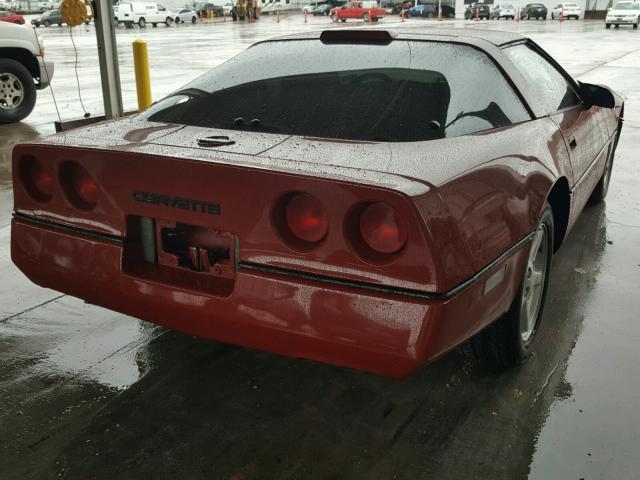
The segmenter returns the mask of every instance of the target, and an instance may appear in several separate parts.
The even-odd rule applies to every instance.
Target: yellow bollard
[[[143,40],[139,39],[134,41],[132,45],[133,49],[134,66],[138,104],[139,111],[145,111],[152,103],[152,99],[150,81],[147,42]]]

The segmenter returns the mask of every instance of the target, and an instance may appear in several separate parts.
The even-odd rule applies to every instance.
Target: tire
[[[171,26],[173,22],[173,18],[169,17],[167,17],[165,21],[165,25],[168,27],[170,27]]]
[[[146,26],[146,20],[144,18],[140,18],[138,22],[139,27],[141,28],[145,28]]]
[[[362,18],[363,21],[367,23],[369,22],[370,17],[368,13],[365,13]]]
[[[197,22],[197,17],[193,16],[191,20],[191,23],[194,24]]]
[[[527,263],[522,280],[512,304],[507,312],[498,320],[474,337],[464,349],[489,370],[502,371],[524,362],[531,355],[542,316],[549,282],[554,241],[554,233],[553,212],[549,203],[545,202],[536,230],[530,244]]]
[[[176,25],[180,23],[180,18],[178,17],[177,16],[174,20],[176,24]]]
[[[43,23],[44,27],[48,27],[47,28],[51,25],[51,23],[49,20],[45,20]]]
[[[531,20],[531,17],[528,13],[526,17],[527,20]]]
[[[552,12],[551,17],[552,18],[550,19],[555,20],[554,14]]]
[[[346,19],[340,19],[341,22],[345,23],[346,21]]]
[[[610,29],[611,28],[611,24],[610,23],[606,23],[605,26],[606,29]]]
[[[638,29],[638,25],[639,25],[638,21],[633,25],[633,29]]]
[[[0,124],[5,123],[13,123],[18,122],[27,117],[32,111],[35,105],[37,94],[33,78],[25,66],[15,60],[0,58]],[[9,105],[12,104],[17,103],[17,105]]]

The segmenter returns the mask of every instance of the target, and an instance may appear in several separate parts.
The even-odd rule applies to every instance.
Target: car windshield
[[[541,8],[545,6],[541,4],[540,4],[531,4],[528,6],[536,8]]]
[[[620,2],[620,3],[615,4],[614,9],[617,10],[640,10],[640,3],[624,3]]]
[[[437,42],[394,41],[387,45],[322,44],[318,39],[260,43],[199,78],[181,90],[162,100],[143,113],[141,117],[151,121],[235,130],[254,130],[269,133],[340,139],[372,141],[420,141],[467,134],[528,120],[529,115],[497,67],[486,55],[471,47]]]

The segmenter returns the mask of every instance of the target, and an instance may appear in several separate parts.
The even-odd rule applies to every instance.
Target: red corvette
[[[0,11],[0,21],[8,22],[22,25],[26,24],[23,16],[18,14],[14,12]]]
[[[608,88],[576,82],[534,42],[511,33],[438,29],[430,32],[330,31],[261,42],[134,117],[95,125],[15,147],[13,154],[15,210],[12,226],[12,260],[34,282],[112,309],[200,337],[399,377],[465,342],[489,366],[502,368],[522,362],[531,352],[544,305],[552,258],[588,200],[600,202],[606,195],[623,117],[623,100]]]

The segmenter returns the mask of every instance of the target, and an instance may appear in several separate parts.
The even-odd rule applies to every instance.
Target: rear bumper
[[[16,217],[12,223],[11,253],[14,263],[35,283],[135,317],[192,335],[294,357],[299,357],[395,377],[404,376],[426,361],[436,358],[466,340],[506,311],[512,299],[526,259],[526,248],[520,248],[494,266],[475,282],[452,297],[428,299],[362,289],[252,269],[241,269],[237,272],[233,290],[229,296],[222,297],[127,274],[122,269],[123,241],[59,229]],[[487,286],[497,274],[502,279],[488,291]]]

